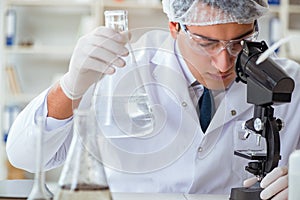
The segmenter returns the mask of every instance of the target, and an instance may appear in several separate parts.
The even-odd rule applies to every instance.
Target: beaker
[[[129,55],[126,63],[130,65],[131,72],[130,86],[122,89],[116,87],[116,79],[112,76],[117,76],[117,73],[103,77],[98,81],[94,89],[93,103],[92,103],[96,111],[96,117],[101,124],[100,126],[105,126],[107,127],[112,126],[117,127],[122,135],[118,135],[121,137],[135,137],[147,135],[152,133],[154,128],[154,117],[150,105],[149,97],[146,90],[133,50],[129,40],[128,39],[127,47],[129,51]],[[128,34],[128,12],[125,10],[109,10],[104,12],[105,18],[105,26],[113,29],[119,32],[123,32]],[[105,132],[112,132],[110,131],[103,131],[106,136]],[[115,69],[119,71],[123,69]],[[103,84],[103,79],[106,82]],[[101,109],[97,106],[100,105]]]
[[[94,112],[89,109],[87,110],[74,110],[74,118],[73,137],[67,157],[59,181],[59,188],[57,193],[55,194],[54,199],[59,200],[75,200],[79,199],[96,200],[110,200],[112,199],[110,191],[108,186],[103,164],[102,165],[101,156],[96,140],[97,134],[97,129],[95,123],[95,117]]]

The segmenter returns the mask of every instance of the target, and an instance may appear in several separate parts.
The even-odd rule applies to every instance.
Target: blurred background
[[[166,16],[162,11],[161,0],[0,0],[0,129],[1,133],[0,150],[0,180],[11,179],[31,179],[34,175],[20,169],[14,168],[6,159],[5,144],[9,128],[18,114],[30,100],[59,79],[61,75],[67,71],[70,56],[78,38],[96,27],[104,24],[104,10],[128,9],[129,29],[141,34],[150,28],[159,28],[168,29],[168,21]],[[287,57],[300,63],[300,0],[269,0],[270,8],[269,14],[259,20],[260,35],[258,39],[263,39],[270,45],[282,38],[292,35],[298,36],[279,48],[277,52],[280,57]],[[58,180],[61,168],[47,172],[46,180],[50,182]]]

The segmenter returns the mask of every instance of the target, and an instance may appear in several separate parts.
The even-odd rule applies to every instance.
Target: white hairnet
[[[162,0],[163,8],[164,12],[168,15],[169,21],[178,22],[188,25],[194,25],[203,26],[208,25],[230,23],[235,22],[241,24],[248,24],[253,22],[257,19],[263,15],[268,12],[268,7],[267,0]]]

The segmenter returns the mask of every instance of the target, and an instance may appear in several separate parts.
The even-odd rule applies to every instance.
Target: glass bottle
[[[94,200],[111,200],[112,198],[107,182],[103,164],[102,165],[100,151],[97,144],[97,128],[95,122],[95,116],[93,111],[89,110],[74,110],[74,122],[73,137],[67,157],[66,162],[63,168],[59,181],[59,188],[54,197],[55,200],[75,200],[79,199]]]
[[[106,79],[105,86],[102,85],[102,78],[99,80],[94,89],[93,104],[95,108],[98,121],[102,123],[102,126],[109,127],[111,126],[117,127],[125,135],[121,135],[114,137],[133,137],[144,136],[148,134],[151,134],[154,128],[154,117],[151,109],[148,95],[145,88],[145,84],[143,83],[132,47],[128,40],[127,46],[129,53],[129,61],[133,70],[131,72],[132,78],[130,81],[131,86],[126,88],[126,90],[119,90],[115,88],[114,79],[115,74],[105,76],[104,79]],[[119,32],[124,32],[128,31],[128,12],[125,10],[108,10],[104,12],[105,18],[105,26],[113,29]],[[101,104],[101,109],[98,110],[97,103]],[[108,128],[106,132],[113,132]],[[122,70],[121,68],[116,70]]]
[[[16,11],[13,9],[8,9],[6,13],[6,45],[9,46],[15,45],[16,29]]]

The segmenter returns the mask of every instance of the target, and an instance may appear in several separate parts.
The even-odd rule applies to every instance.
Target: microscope
[[[266,151],[262,153],[249,150],[236,150],[233,154],[250,160],[251,160],[245,168],[245,170],[253,174],[260,180],[268,173],[276,167],[278,166],[278,163],[281,158],[280,153],[280,139],[279,132],[283,126],[283,120],[274,117],[274,108],[271,106],[275,104],[287,103],[291,101],[292,93],[294,89],[294,80],[288,76],[279,65],[274,62],[270,57],[263,62],[257,65],[256,62],[259,56],[268,48],[265,42],[254,42],[244,41],[243,49],[238,55],[235,67],[237,76],[236,81],[247,84],[247,102],[254,105],[254,112],[253,117],[245,122],[244,127],[246,134],[254,133],[261,137],[265,137],[266,147]],[[249,188],[241,187],[231,189],[230,200],[260,200],[260,192],[263,190],[257,184]]]

